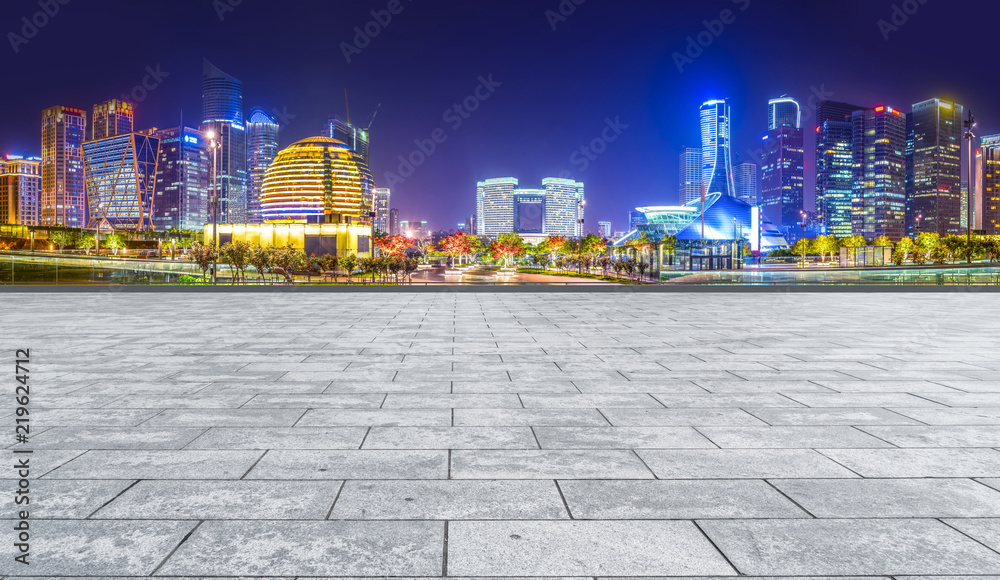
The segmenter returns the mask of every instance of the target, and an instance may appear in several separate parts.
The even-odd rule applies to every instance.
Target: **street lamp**
[[[963,124],[966,131],[963,137],[968,141],[969,155],[968,169],[967,202],[967,262],[971,264],[972,260],[971,241],[971,233],[974,226],[973,219],[973,182],[972,175],[973,153],[973,139],[976,137],[972,131],[976,125],[974,117],[970,109],[968,117]]]
[[[212,217],[212,245],[215,255],[212,270],[212,285],[216,285],[217,277],[218,253],[217,242],[218,238],[217,231],[217,209],[218,203],[217,180],[217,153],[221,146],[220,142],[216,140],[216,135],[215,131],[209,131],[208,136],[210,140],[210,147],[212,150],[213,166],[212,173],[212,192],[210,198],[210,202]]]
[[[800,239],[803,240],[802,248],[803,248],[802,262],[803,262],[802,266],[805,267],[806,253],[806,245],[805,243],[806,235],[805,231],[807,218],[804,210],[800,210],[801,221],[802,235]]]

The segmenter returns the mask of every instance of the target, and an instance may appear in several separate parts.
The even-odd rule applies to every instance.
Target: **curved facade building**
[[[261,223],[262,217],[260,201],[265,173],[277,154],[278,150],[278,138],[279,126],[276,121],[261,108],[253,108],[247,120],[247,208],[246,215],[248,223]]]
[[[730,136],[730,108],[725,100],[712,100],[703,104],[700,109],[701,134],[702,142],[702,162],[703,166],[702,179],[706,194],[718,193],[727,196],[735,196],[735,189],[731,159]]]
[[[770,99],[768,103],[768,131],[773,130],[784,126],[788,126],[796,128],[801,128],[801,110],[799,104],[793,99],[789,97],[778,97],[780,98]]]
[[[370,223],[370,218],[362,215],[367,212],[374,188],[373,178],[362,158],[342,142],[326,137],[313,137],[298,142],[279,152],[265,173],[261,196],[261,211],[264,222],[320,222],[328,214],[338,214],[343,217],[350,217],[352,223]]]
[[[242,125],[243,120],[242,111],[242,82],[224,72],[206,59],[203,59],[203,94],[202,98],[203,114],[203,123],[228,122]]]

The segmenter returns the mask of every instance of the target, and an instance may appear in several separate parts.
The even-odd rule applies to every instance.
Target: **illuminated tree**
[[[505,233],[498,236],[491,246],[491,253],[494,259],[502,259],[505,267],[509,266],[512,259],[522,256],[525,250],[523,240],[517,233]]]

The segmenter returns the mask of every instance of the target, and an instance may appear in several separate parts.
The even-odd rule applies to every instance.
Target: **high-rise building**
[[[913,105],[913,191],[910,205],[911,221],[915,221],[911,215],[923,215],[914,228],[914,233],[933,232],[942,236],[962,233],[961,220],[961,158],[963,131],[963,105],[939,99],[930,99]]]
[[[86,115],[82,109],[58,106],[42,111],[42,135],[41,164],[42,186],[39,202],[39,224],[45,226],[85,227],[87,222],[86,191],[82,145],[86,138]]]
[[[598,236],[603,239],[607,239],[611,238],[612,234],[612,222],[608,221],[599,221],[598,224]]]
[[[584,214],[584,184],[573,180],[554,178],[542,179],[542,189],[518,189],[518,180],[514,178],[496,178],[477,183],[477,204],[475,234],[493,237],[503,233],[518,231],[571,237],[582,235]],[[529,214],[534,211],[539,212],[540,228],[524,225],[532,222]],[[517,196],[523,196],[522,203],[518,203]],[[536,198],[542,202],[536,204]],[[519,210],[526,212],[522,215]]]
[[[995,134],[982,137],[981,146],[982,168],[980,174],[980,188],[982,197],[981,230],[987,235],[1000,235],[1000,134]]]
[[[153,231],[153,205],[156,181],[156,171],[160,142],[159,138],[139,133],[128,133],[83,143],[89,214],[87,227],[94,228],[106,223],[115,229],[124,229],[138,231]]]
[[[974,157],[974,164],[972,172],[973,186],[972,200],[973,204],[973,231],[982,231],[984,226],[983,216],[984,200],[982,186],[983,164],[982,148],[977,148]]]
[[[850,117],[854,111],[863,110],[863,107],[832,101],[822,101],[817,105],[816,120],[816,174],[815,193],[817,219],[829,234],[841,239],[852,235],[853,149],[852,151],[853,123]]]
[[[344,143],[353,151],[362,157],[367,166],[369,163],[369,134],[367,130],[355,126],[338,116],[334,115],[328,119],[326,127],[325,135]]]
[[[758,166],[755,162],[749,161],[745,161],[736,165],[734,169],[734,181],[736,198],[750,205],[757,205],[759,196],[758,191]]]
[[[246,223],[247,213],[247,153],[246,130],[243,122],[242,105],[242,83],[213,65],[209,61],[203,60],[203,93],[202,97],[203,121],[199,129],[207,134],[210,141],[220,146],[212,150],[214,181],[210,191],[217,199],[216,211],[219,223]]]
[[[399,210],[396,208],[391,208],[389,212],[389,227],[388,232],[391,236],[395,236],[400,235]]]
[[[92,140],[99,140],[107,137],[134,132],[134,104],[116,99],[113,99],[93,106],[92,118]]]
[[[36,157],[26,158],[19,156],[8,155],[0,161],[0,224],[38,225],[38,204],[41,185],[41,158]]]
[[[374,188],[374,210],[376,214],[375,221],[375,226],[378,231],[389,233],[390,205],[391,191],[387,188]]]
[[[512,232],[514,228],[514,193],[518,186],[518,180],[514,178],[496,178],[477,183],[477,233],[485,236],[494,237],[500,234]]]
[[[768,131],[774,130],[783,126],[788,126],[797,128],[801,128],[801,110],[799,105],[794,99],[787,97],[781,97],[774,99],[770,99],[768,103]]]
[[[247,149],[247,170],[246,217],[247,223],[263,223],[260,200],[265,173],[278,152],[278,138],[279,126],[273,117],[260,108],[253,108],[248,117],[246,127]]]
[[[768,132],[764,137],[765,144],[761,171],[762,177],[760,204],[765,215],[788,237],[801,227],[804,195],[804,143],[803,132],[801,128],[783,124]]]
[[[200,231],[209,221],[209,202],[211,162],[208,137],[198,129],[177,127],[157,131],[153,134],[160,139],[160,151],[157,166],[156,186],[153,207],[153,225],[158,232],[173,229]]]
[[[703,164],[702,179],[706,194],[717,193],[724,195],[731,196],[735,194],[731,157],[730,133],[731,119],[730,107],[725,100],[712,100],[703,104],[700,109],[700,118],[702,145],[702,160]]]
[[[852,146],[853,152],[852,233],[870,240],[883,235],[894,241],[900,240],[906,234],[906,198],[905,194],[906,140],[906,116],[900,111],[887,106],[880,106],[870,110],[856,111],[852,114],[853,130]]]
[[[682,205],[700,198],[703,172],[702,149],[698,147],[682,147],[680,151],[679,174],[679,200]]]
[[[475,234],[474,227],[474,216],[471,216],[465,219],[463,233],[473,235]]]
[[[541,182],[545,193],[544,218],[544,233],[553,236],[579,237],[583,235],[584,227],[584,184],[571,179],[547,178]]]

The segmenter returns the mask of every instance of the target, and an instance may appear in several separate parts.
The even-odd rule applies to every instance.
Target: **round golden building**
[[[295,143],[279,152],[267,170],[262,184],[261,209],[265,223],[321,223],[333,221],[359,224],[366,221],[374,189],[374,182],[370,171],[363,159],[342,142],[326,137],[311,137]]]

